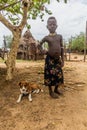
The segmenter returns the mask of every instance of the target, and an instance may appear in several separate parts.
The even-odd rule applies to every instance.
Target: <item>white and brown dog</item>
[[[30,102],[32,101],[32,97],[31,94],[34,93],[39,93],[40,91],[43,92],[43,91],[38,85],[34,83],[30,83],[26,81],[21,81],[19,82],[20,90],[20,94],[18,99],[17,102],[18,104],[20,102],[23,96],[23,95],[27,95],[28,93],[28,98]]]

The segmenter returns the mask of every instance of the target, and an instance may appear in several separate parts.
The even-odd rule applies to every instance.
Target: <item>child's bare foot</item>
[[[58,90],[54,90],[55,93],[62,96],[64,94]]]
[[[53,92],[51,92],[50,95],[52,98],[59,98],[57,94]]]

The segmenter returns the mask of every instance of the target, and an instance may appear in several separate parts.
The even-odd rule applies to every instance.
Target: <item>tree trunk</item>
[[[7,71],[6,80],[11,80],[13,77],[15,69],[16,62],[17,50],[19,43],[21,35],[21,31],[18,29],[16,29],[13,33],[13,39],[11,48],[8,58],[6,62],[7,67]]]
[[[7,67],[7,71],[6,80],[11,80],[13,77],[14,72],[15,68],[16,58],[17,54],[17,50],[18,46],[22,31],[27,22],[27,16],[28,10],[31,4],[32,0],[31,1],[29,0],[30,1],[26,0],[22,0],[22,2],[23,6],[22,6],[21,10],[23,10],[23,15],[21,16],[23,16],[19,25],[17,26],[13,25],[8,21],[10,20],[7,20],[0,12],[0,22],[2,22],[13,34],[13,38],[12,45],[8,58],[6,62]],[[3,9],[4,8],[0,9],[3,10]],[[19,11],[18,13],[20,14]],[[6,5],[5,7],[7,7]]]

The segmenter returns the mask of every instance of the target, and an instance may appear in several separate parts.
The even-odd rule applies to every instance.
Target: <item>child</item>
[[[56,17],[50,17],[47,22],[47,28],[49,31],[49,35],[44,37],[40,43],[40,46],[38,47],[42,47],[42,44],[46,42],[48,43],[48,52],[45,53],[47,54],[46,57],[45,61],[44,76],[44,82],[47,87],[48,85],[49,91],[49,93],[52,98],[58,98],[58,94],[59,95],[63,94],[59,92],[58,88],[61,83],[62,85],[64,81],[63,77],[63,73],[62,68],[64,65],[64,55],[62,36],[57,34],[55,31],[56,31],[57,26],[57,22],[55,18]],[[52,90],[52,86],[54,86],[54,91]],[[43,51],[41,48],[41,52]]]

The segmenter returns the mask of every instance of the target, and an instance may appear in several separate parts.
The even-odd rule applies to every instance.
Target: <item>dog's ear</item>
[[[25,82],[25,85],[28,86],[28,82]]]
[[[21,86],[21,82],[19,82],[18,85]]]

